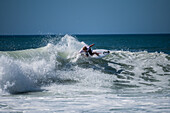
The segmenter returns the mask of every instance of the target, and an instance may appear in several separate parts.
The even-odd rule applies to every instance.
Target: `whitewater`
[[[169,112],[170,108],[170,55],[166,53],[162,52],[134,51],[110,49],[110,54],[102,59],[95,59],[81,56],[78,52],[87,43],[83,41],[79,41],[75,36],[66,35],[57,40],[57,43],[49,43],[45,46],[37,48],[12,51],[0,51],[0,112],[45,112],[43,113],[51,112],[93,112],[137,112]]]

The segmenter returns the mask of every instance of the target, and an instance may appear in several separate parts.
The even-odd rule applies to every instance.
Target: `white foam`
[[[15,61],[7,57],[1,56],[0,59],[0,68],[1,72],[0,77],[0,84],[2,89],[7,91],[11,93],[16,93],[21,92],[32,91],[37,90],[38,87],[36,87],[32,80],[27,76],[24,73],[21,66],[22,64],[21,62],[17,61]]]

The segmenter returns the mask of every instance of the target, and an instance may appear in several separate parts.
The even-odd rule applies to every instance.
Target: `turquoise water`
[[[67,35],[63,36],[1,36],[0,39],[0,112],[78,112],[153,112],[169,112],[170,108],[170,55],[170,35],[80,35],[74,36]],[[79,55],[78,52],[81,47],[86,44],[96,43],[93,49],[109,49],[111,54],[101,59],[85,58]]]

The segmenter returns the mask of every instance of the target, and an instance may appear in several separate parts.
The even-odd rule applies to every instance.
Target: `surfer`
[[[93,44],[89,45],[91,46],[85,46],[78,52],[81,53],[85,53],[88,58],[89,54],[92,56],[95,54],[98,56],[99,56],[99,53],[95,52],[92,51],[91,47],[95,45]]]

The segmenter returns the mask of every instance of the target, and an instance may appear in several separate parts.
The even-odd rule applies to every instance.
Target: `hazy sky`
[[[143,33],[170,33],[170,0],[0,0],[0,35],[4,35],[9,34],[7,35],[24,34],[22,35],[31,34],[112,34]]]

